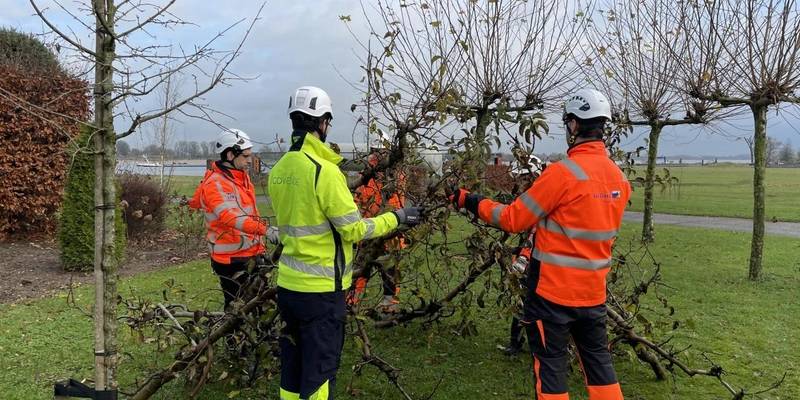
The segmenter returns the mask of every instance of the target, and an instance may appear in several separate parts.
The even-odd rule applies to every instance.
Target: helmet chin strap
[[[227,150],[222,153],[221,154],[221,161],[230,165],[233,169],[237,169],[233,161],[234,160],[227,160],[226,153],[227,155],[228,149],[225,149]],[[239,146],[234,146],[229,148],[234,157],[234,159],[243,153],[244,151],[239,148]]]
[[[325,123],[326,127],[325,131],[323,131],[320,127],[322,121],[327,121],[324,119],[319,119],[316,126],[315,131],[318,133],[320,141],[324,143],[326,142],[327,134],[327,128],[329,128],[329,126],[327,122]]]
[[[317,128],[316,131],[319,135],[319,137],[320,141],[324,143],[326,142],[327,134],[328,133],[323,132],[321,129]]]
[[[573,147],[574,146],[576,141],[577,141],[577,137],[576,133],[571,132],[569,126],[569,124],[565,124],[567,138],[566,138],[568,146],[568,149]]]

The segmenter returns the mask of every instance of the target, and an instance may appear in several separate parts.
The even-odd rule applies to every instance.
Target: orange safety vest
[[[204,210],[207,224],[207,239],[212,260],[229,265],[232,257],[250,257],[264,252],[264,246],[261,239],[266,234],[267,224],[260,219],[256,204],[255,190],[247,173],[241,170],[220,168],[215,161],[207,172],[188,204],[191,208]]]
[[[539,279],[535,291],[540,297],[557,304],[573,307],[585,307],[603,304],[606,299],[606,276],[610,268],[613,243],[621,226],[624,210],[630,197],[631,187],[623,171],[609,158],[603,141],[592,141],[577,145],[568,151],[567,159],[549,166],[529,189],[508,206],[486,199],[479,201],[478,214],[481,219],[508,232],[522,232],[538,226],[532,257],[540,261]]]
[[[384,202],[382,178],[385,176],[381,172],[374,178],[369,180],[366,184],[361,186],[356,189],[354,199],[360,210],[363,217],[370,218],[377,216],[381,213]],[[386,202],[392,210],[403,208],[405,201],[405,197],[401,189],[405,181],[404,175],[398,174],[397,181],[398,190],[389,196]],[[402,249],[406,247],[405,240],[401,237],[387,241],[387,249]]]

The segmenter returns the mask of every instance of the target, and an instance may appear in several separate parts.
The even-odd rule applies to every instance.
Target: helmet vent
[[[309,106],[310,109],[315,110],[316,108],[316,103],[318,98],[317,97],[313,97],[310,101]]]

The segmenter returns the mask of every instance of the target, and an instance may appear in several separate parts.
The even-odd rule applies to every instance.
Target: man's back
[[[630,186],[622,171],[607,157],[602,140],[576,146],[570,152],[569,158],[553,165],[541,176],[544,185],[538,187],[537,194],[541,196],[555,196],[553,206],[539,222],[533,257],[542,263],[537,291],[542,297],[559,304],[574,306],[593,306],[605,302],[605,279],[611,260],[611,247],[621,225],[625,207],[630,196]]]

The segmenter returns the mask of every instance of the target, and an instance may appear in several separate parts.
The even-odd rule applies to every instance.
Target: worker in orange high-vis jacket
[[[213,271],[219,276],[226,310],[239,295],[242,285],[246,282],[249,263],[258,255],[262,254],[265,250],[262,239],[268,232],[267,224],[260,218],[256,205],[255,190],[247,171],[252,162],[252,142],[246,133],[237,129],[227,129],[220,133],[216,141],[216,149],[221,159],[212,163],[189,203],[190,207],[204,211],[207,225],[207,238]],[[269,231],[270,241],[277,242],[277,231],[272,227]]]
[[[372,218],[384,211],[385,204],[388,211],[404,208],[405,200],[403,189],[405,182],[405,176],[401,173],[397,173],[394,189],[386,193],[384,183],[386,179],[384,172],[379,172],[376,177],[371,179],[364,185],[355,190],[355,200],[363,217]],[[351,306],[359,303],[365,292],[367,283],[376,268],[380,273],[383,289],[383,298],[378,306],[379,311],[389,314],[399,312],[399,289],[400,272],[396,267],[384,268],[378,260],[369,260],[361,274],[355,281],[352,289],[348,294],[347,301]],[[405,240],[401,234],[387,241],[386,246],[386,251],[396,251],[406,248]],[[382,156],[382,149],[376,148],[370,154],[367,161],[371,167],[376,167]]]
[[[536,385],[535,392],[539,400],[567,400],[568,344],[571,336],[574,341],[585,378],[590,400],[623,400],[607,345],[606,319],[606,277],[612,261],[612,246],[620,228],[625,207],[630,195],[630,185],[620,168],[609,158],[603,139],[605,123],[611,118],[609,101],[597,90],[584,89],[576,92],[565,104],[564,121],[567,130],[568,158],[548,167],[527,191],[507,206],[459,188],[450,196],[454,203],[504,231],[521,232],[537,227],[531,263],[527,270],[528,294],[525,300],[524,312],[529,344],[532,348]]]

